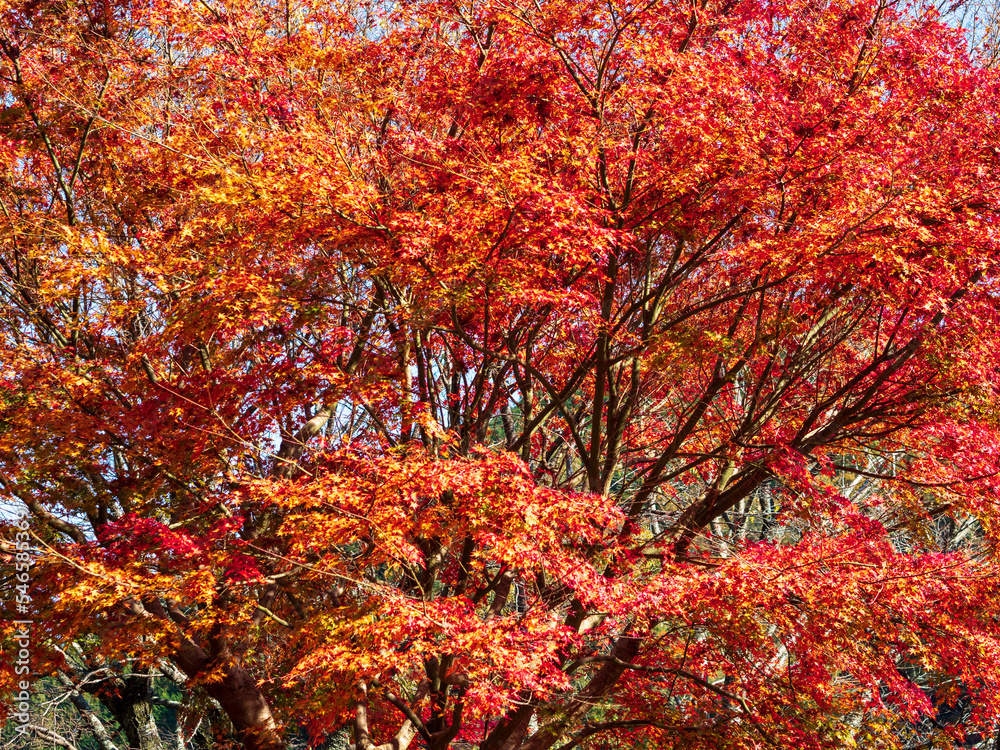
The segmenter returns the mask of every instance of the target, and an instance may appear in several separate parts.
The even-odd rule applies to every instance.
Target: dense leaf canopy
[[[882,0],[400,0],[3,0],[0,19],[0,485],[31,518],[35,674],[70,675],[72,658],[112,675],[164,669],[222,709],[215,721],[249,750],[279,750],[304,731],[317,744],[348,724],[356,747],[507,750],[586,747],[737,748],[930,747],[994,735],[1000,713],[998,448],[1000,79],[933,10]],[[0,681],[17,683],[7,648]]]

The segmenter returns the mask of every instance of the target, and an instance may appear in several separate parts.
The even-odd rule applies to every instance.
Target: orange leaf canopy
[[[317,745],[349,726],[355,747],[509,750],[587,747],[746,748],[930,747],[994,736],[1000,714],[1000,635],[997,622],[998,362],[998,77],[933,10],[881,0],[641,2],[159,0],[109,3],[20,0],[0,5],[0,465],[9,508],[30,518],[36,676],[162,669],[221,707],[220,728],[249,750],[279,750],[303,732]],[[2,680],[16,686],[15,665],[4,655]]]

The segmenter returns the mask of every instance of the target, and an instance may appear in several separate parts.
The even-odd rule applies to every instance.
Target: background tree
[[[1000,656],[996,616],[997,76],[934,11],[879,0],[687,2],[160,2],[31,2],[3,5],[0,315],[0,484],[32,514],[35,544],[36,673],[66,676],[71,643],[94,644],[85,657],[120,680],[171,670],[218,703],[239,742],[252,750],[282,749],[303,720],[318,744],[350,722],[356,748],[738,747],[905,746],[997,732]]]

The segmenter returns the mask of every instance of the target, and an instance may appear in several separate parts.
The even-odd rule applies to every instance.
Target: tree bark
[[[151,701],[152,693],[152,678],[142,674],[133,674],[122,679],[108,691],[98,696],[102,703],[111,711],[122,730],[128,743],[129,750],[162,750],[163,745],[155,720]]]
[[[268,704],[252,676],[239,665],[231,664],[224,668],[222,681],[205,684],[206,692],[218,701],[234,726],[237,738],[243,745],[246,750],[285,750],[285,744],[280,729],[271,712]]]

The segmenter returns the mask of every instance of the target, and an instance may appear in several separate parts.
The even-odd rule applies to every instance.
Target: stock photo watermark
[[[15,534],[15,567],[13,601],[13,607],[19,619],[13,620],[15,628],[12,641],[16,650],[13,660],[15,674],[18,678],[12,702],[13,711],[10,717],[14,724],[14,730],[19,734],[27,736],[30,732],[31,645],[33,620],[29,619],[31,612],[31,598],[28,592],[29,573],[32,565],[27,517],[21,517],[16,526],[18,530]]]

